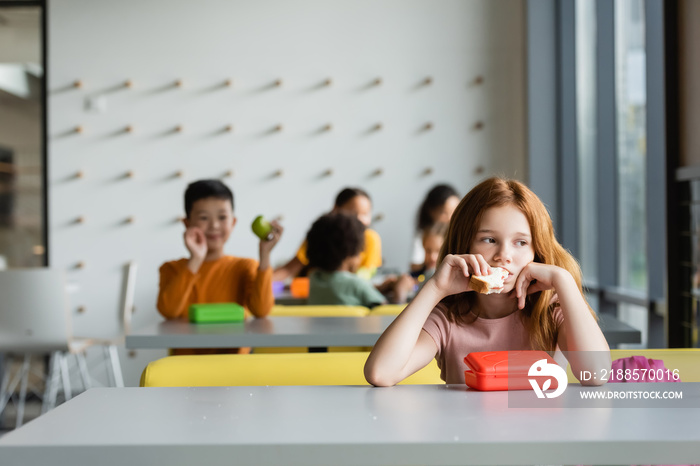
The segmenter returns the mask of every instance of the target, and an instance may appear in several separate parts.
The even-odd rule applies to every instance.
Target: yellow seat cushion
[[[408,304],[387,304],[383,305],[379,305],[371,309],[369,315],[397,315],[401,313],[405,308]]]
[[[169,356],[149,363],[142,374],[140,385],[144,387],[219,386],[305,385],[368,385],[364,377],[363,370],[369,352],[352,352],[348,353],[314,353],[274,354]],[[430,364],[402,382],[406,384],[440,384],[444,383],[440,378],[440,371],[434,359]]]
[[[700,349],[696,348],[687,348],[677,349],[615,349],[611,350],[611,358],[613,361],[617,359],[633,356],[644,356],[650,359],[663,360],[666,368],[671,371],[678,369],[678,373],[682,382],[700,382]],[[578,383],[578,379],[573,375],[570,365],[567,369],[568,379],[569,383]]]
[[[269,315],[276,317],[284,316],[307,317],[362,317],[368,315],[370,311],[367,307],[359,306],[329,305],[302,305],[296,306],[278,305],[274,305]]]

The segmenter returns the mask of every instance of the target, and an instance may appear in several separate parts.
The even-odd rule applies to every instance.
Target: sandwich
[[[504,286],[504,280],[508,277],[509,273],[507,270],[499,267],[491,267],[491,274],[482,276],[472,275],[470,281],[470,285],[474,291],[484,294],[500,293]]]

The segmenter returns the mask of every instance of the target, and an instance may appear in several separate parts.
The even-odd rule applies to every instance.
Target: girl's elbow
[[[372,385],[378,387],[388,387],[396,385],[397,381],[392,380],[392,378],[388,377],[381,371],[371,367],[365,366],[364,371],[364,375],[367,382]]]

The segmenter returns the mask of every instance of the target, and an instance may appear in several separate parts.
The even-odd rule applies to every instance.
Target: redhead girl
[[[419,370],[436,357],[443,381],[453,384],[464,384],[464,356],[473,351],[516,350],[535,350],[575,352],[595,352],[596,358],[569,358],[574,375],[583,370],[595,371],[610,366],[609,347],[583,294],[580,269],[576,261],[556,240],[551,220],[545,207],[536,195],[520,182],[491,177],[479,184],[462,199],[452,216],[436,272],[407,307],[386,330],[375,345],[365,365],[365,378],[375,386],[392,386]],[[509,272],[502,293],[485,295],[474,292],[470,286],[470,275],[489,275],[492,267],[503,267]],[[587,384],[602,384],[598,379]]]

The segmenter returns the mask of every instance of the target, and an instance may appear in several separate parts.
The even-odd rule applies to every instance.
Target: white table
[[[413,386],[382,388],[353,386],[158,388],[93,388],[0,439],[0,463],[4,465],[97,464],[105,466],[159,464],[171,466],[187,465],[274,464],[294,465],[487,464],[688,464],[700,462],[700,409],[654,408],[622,408],[617,400],[605,408],[584,409],[566,406],[579,404],[581,386],[571,385],[561,397],[554,399],[556,408],[508,408],[508,396],[533,396],[533,392],[476,392],[459,385]],[[684,406],[700,405],[700,384],[617,384],[636,389],[683,390]],[[613,383],[593,390],[611,390]]]

